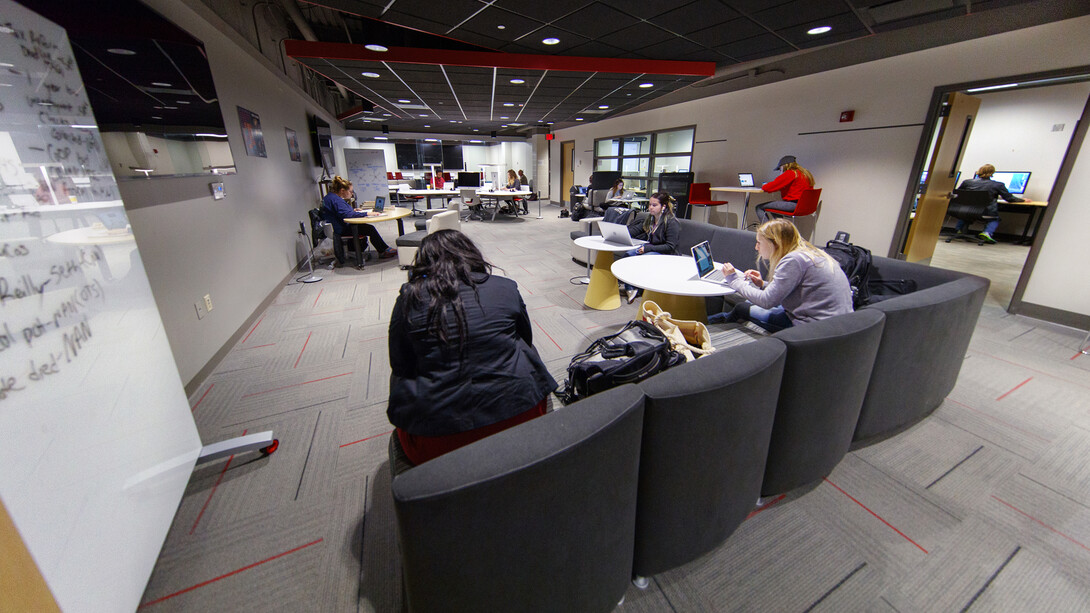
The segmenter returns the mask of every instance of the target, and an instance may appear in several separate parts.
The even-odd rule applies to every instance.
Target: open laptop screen
[[[754,187],[754,177],[752,173],[739,173],[739,185],[742,187]]]
[[[386,196],[376,196],[375,201],[374,208],[374,212],[383,212],[386,202]]]

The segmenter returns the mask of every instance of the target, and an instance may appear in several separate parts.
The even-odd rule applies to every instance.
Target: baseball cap
[[[781,158],[775,168],[776,169],[782,168],[786,164],[796,162],[796,157],[791,155],[786,155]]]

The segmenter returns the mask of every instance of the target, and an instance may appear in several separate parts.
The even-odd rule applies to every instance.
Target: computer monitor
[[[457,185],[460,187],[480,187],[481,185],[480,174],[476,172],[458,172],[457,177]]]
[[[622,173],[618,171],[595,171],[592,176],[592,180],[589,189],[594,190],[603,190],[610,189],[618,179],[622,179]]]
[[[1031,172],[1025,171],[995,171],[992,176],[992,180],[998,181],[1004,183],[1008,191],[1013,195],[1019,195],[1024,194]]]

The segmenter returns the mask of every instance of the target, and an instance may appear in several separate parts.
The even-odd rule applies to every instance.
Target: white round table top
[[[599,235],[590,235],[575,239],[575,244],[580,247],[597,251],[602,251],[621,252],[630,250],[639,246],[637,245],[621,245],[614,243],[608,243]]]
[[[700,280],[697,276],[696,266],[692,256],[641,255],[621,259],[613,263],[611,270],[615,277],[628,284],[648,290],[668,294],[684,296],[715,296],[729,294],[735,292],[730,287],[717,283]],[[716,263],[716,268],[722,268],[722,263]]]

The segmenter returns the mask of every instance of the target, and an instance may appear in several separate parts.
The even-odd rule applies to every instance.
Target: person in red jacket
[[[780,199],[760,204],[755,207],[758,218],[762,224],[770,220],[770,216],[767,210],[790,212],[794,211],[798,201],[804,190],[812,188],[814,184],[814,177],[808,170],[800,166],[797,162],[795,156],[788,155],[781,158],[777,167],[783,172],[775,179],[762,185],[762,190],[766,192],[780,191]]]

